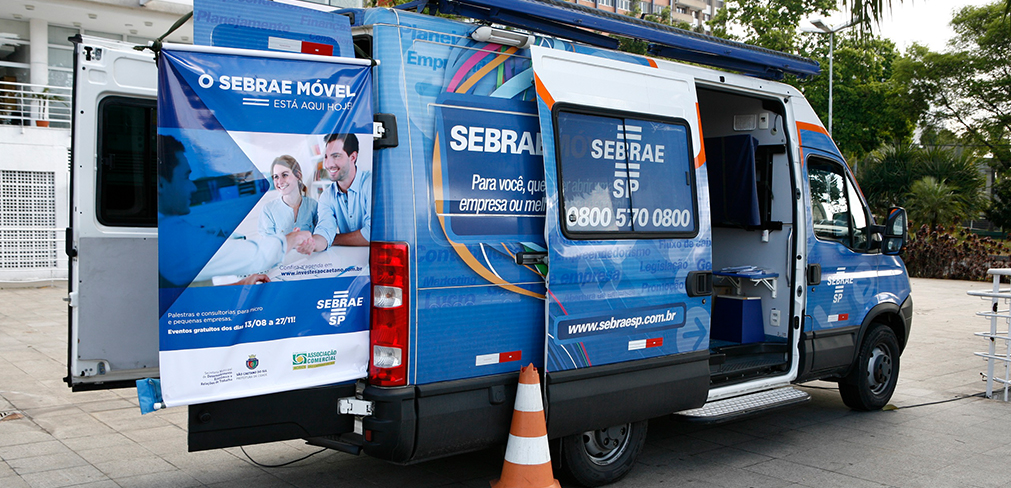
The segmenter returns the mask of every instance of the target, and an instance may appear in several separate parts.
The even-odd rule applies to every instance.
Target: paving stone
[[[112,433],[116,431],[85,412],[78,414],[71,414],[50,418],[37,419],[37,424],[54,437],[60,439],[64,439]]]
[[[21,430],[8,428],[4,424],[9,422],[0,423],[0,446],[13,446],[47,441],[53,439],[49,434],[38,429],[38,427],[33,426],[33,429]]]
[[[259,476],[251,478],[239,480],[229,480],[206,485],[206,486],[216,488],[245,488],[251,486],[266,488],[289,488],[295,486],[291,483],[268,474],[264,474]],[[342,486],[338,481],[334,486]]]
[[[175,471],[179,469],[159,457],[151,455],[144,456],[141,452],[133,456],[128,456],[118,459],[93,463],[94,466],[110,478],[114,480],[147,474],[156,473],[167,471]]]
[[[119,460],[155,456],[141,446],[131,442],[125,442],[122,444],[92,449],[78,449],[75,452],[91,464],[97,466],[101,463]]]
[[[7,460],[7,462],[18,474],[23,476],[30,473],[53,470],[59,470],[89,464],[75,452],[62,452],[53,454]]]
[[[175,471],[168,471],[121,478],[116,480],[119,485],[124,487],[165,488],[186,488],[207,486],[202,483],[183,471],[177,470]],[[246,485],[251,487],[256,485]]]
[[[57,469],[26,474],[21,477],[30,486],[34,488],[58,488],[102,481],[109,481],[108,478],[94,467],[89,465],[71,467],[66,469]]]
[[[883,484],[863,478],[798,464],[779,459],[774,459],[766,462],[747,467],[746,470],[806,486],[850,488],[871,487],[879,487]]]
[[[164,427],[168,425],[166,421],[156,416],[150,415],[141,415],[139,409],[133,408],[119,408],[121,409],[97,411],[90,414],[99,421],[113,429],[121,432],[143,430]]]
[[[52,439],[39,442],[0,447],[0,459],[8,461],[29,457],[67,453],[73,453],[70,449],[58,440]]]
[[[61,442],[71,449],[77,451],[89,450],[122,446],[133,448],[140,448],[140,446],[130,439],[121,433],[115,432],[102,434],[62,439]]]
[[[238,479],[247,479],[259,476],[265,473],[262,469],[222,451],[205,451],[207,452],[189,453],[183,452],[163,455],[162,459],[204,484],[209,484]]]

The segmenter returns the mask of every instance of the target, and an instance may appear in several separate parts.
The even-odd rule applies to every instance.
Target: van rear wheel
[[[648,421],[640,421],[582,433],[562,438],[563,468],[572,478],[583,486],[594,487],[612,483],[624,477],[632,468],[645,443]]]
[[[899,368],[899,346],[894,332],[884,324],[877,324],[869,332],[861,344],[857,361],[852,370],[846,377],[839,381],[839,390],[844,404],[855,410],[868,411],[879,410],[888,404],[897,383]]]

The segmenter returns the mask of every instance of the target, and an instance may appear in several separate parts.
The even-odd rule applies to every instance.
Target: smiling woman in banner
[[[261,235],[286,235],[296,230],[305,230],[310,231],[315,228],[317,221],[317,201],[308,196],[306,186],[303,182],[303,174],[300,166],[296,159],[289,155],[283,155],[274,159],[271,168],[272,181],[276,190],[280,192],[281,197],[268,203],[264,207],[260,216],[258,229]]]

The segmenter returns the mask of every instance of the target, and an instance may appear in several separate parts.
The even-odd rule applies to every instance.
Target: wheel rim
[[[631,423],[582,433],[583,444],[590,461],[597,465],[608,465],[619,459],[628,446],[630,438]]]
[[[875,395],[879,395],[887,389],[891,381],[893,373],[892,359],[891,355],[886,347],[879,344],[873,350],[868,360],[867,369],[867,378],[870,391]]]

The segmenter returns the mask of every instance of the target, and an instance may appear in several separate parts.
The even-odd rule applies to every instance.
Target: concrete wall
[[[58,241],[50,244],[55,246],[56,267],[24,267],[12,266],[12,256],[17,256],[21,249],[38,249],[39,242],[23,242],[11,237],[20,229],[26,229],[23,225],[14,226],[0,224],[0,252],[5,253],[0,259],[0,282],[26,282],[67,278],[67,259],[64,249],[64,230],[70,223],[69,200],[70,194],[68,152],[70,145],[70,130],[66,129],[8,126],[0,126],[0,171],[18,171],[49,172],[53,174],[53,190],[55,198],[55,236]],[[7,183],[7,192],[20,190]],[[12,205],[9,200],[4,205]]]

